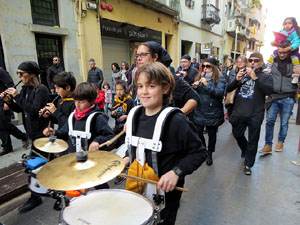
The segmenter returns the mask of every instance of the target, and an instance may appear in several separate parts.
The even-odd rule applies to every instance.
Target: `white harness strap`
[[[69,136],[75,137],[76,139],[76,152],[80,152],[83,151],[81,143],[81,139],[86,139],[86,141],[91,138],[90,127],[91,122],[93,118],[95,115],[101,113],[99,112],[95,112],[89,115],[86,122],[85,127],[85,131],[74,130],[73,127],[73,123],[74,113],[76,112],[72,112],[69,116],[68,120],[69,132],[68,131]]]
[[[171,112],[179,109],[172,107],[168,107],[163,110],[158,117],[155,125],[152,139],[143,138],[135,136],[132,135],[133,125],[133,118],[136,112],[141,106],[135,106],[130,112],[127,118],[126,140],[125,138],[126,145],[127,144],[133,146],[137,148],[136,153],[136,159],[143,167],[145,163],[145,149],[148,149],[152,151],[152,166],[156,173],[158,173],[158,167],[157,163],[156,152],[160,152],[162,148],[162,144],[160,140],[162,131],[163,125],[166,119]]]

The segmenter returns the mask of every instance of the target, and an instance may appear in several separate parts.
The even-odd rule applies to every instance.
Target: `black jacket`
[[[225,79],[222,75],[217,83],[209,80],[207,86],[200,84],[196,89],[200,97],[200,102],[195,110],[194,115],[194,120],[195,124],[207,126],[220,126],[224,121],[224,112],[223,107],[224,109],[223,102],[224,94],[226,87]]]
[[[102,88],[102,84],[104,79],[103,77],[103,73],[101,69],[97,67],[94,68],[89,70],[88,75],[87,82],[96,84],[101,91]]]
[[[84,150],[88,150],[89,145],[94,141],[99,143],[100,144],[105,142],[114,137],[114,133],[110,127],[109,126],[107,120],[101,112],[100,111],[100,109],[95,106],[92,110],[87,113],[81,120],[76,120],[74,116],[73,117],[73,128],[74,130],[85,131],[85,126],[87,119],[89,115],[96,111],[99,111],[100,113],[94,116],[94,117],[91,122],[91,126],[90,131],[92,136],[91,137],[87,142],[87,146],[85,141],[83,139],[82,142],[82,147]],[[55,135],[60,138],[64,139],[69,136],[68,134],[69,130],[69,126],[67,121],[64,126],[60,129],[55,131]],[[70,139],[69,143],[70,145],[68,151],[68,153],[72,152],[76,152],[76,141],[75,137],[70,136],[69,139]]]
[[[187,74],[184,78],[184,80],[188,82],[191,86],[195,81],[195,79],[198,74],[199,73],[197,69],[191,65],[188,69],[189,70],[184,70],[188,73]],[[177,73],[179,71],[178,69]]]
[[[12,79],[8,72],[1,67],[0,68],[0,93],[1,93],[7,89],[7,88],[15,86],[14,85],[13,81]],[[4,102],[1,98],[0,100],[0,106],[2,110]]]
[[[61,64],[59,66],[53,65],[48,68],[47,73],[47,78],[48,88],[50,89],[54,89],[53,83],[53,79],[56,74],[60,72],[64,71],[64,69]]]
[[[26,86],[24,85],[18,95],[16,95],[14,99],[9,106],[13,111],[18,112],[22,112],[23,123],[27,133],[31,139],[35,139],[43,136],[42,132],[48,125],[48,120],[45,118],[39,116],[39,110],[43,108],[47,103],[49,99],[49,93],[48,88],[43,85],[38,86],[40,87],[35,88],[32,86]]]
[[[240,81],[235,80],[227,86],[227,92],[230,92],[237,88],[237,90],[233,106],[233,111],[231,117],[235,116],[250,117],[263,121],[265,108],[264,109],[265,100],[265,96],[271,94],[273,90],[273,79],[271,75],[268,75],[259,70],[256,74],[258,79],[254,81],[251,79],[246,82]]]
[[[63,101],[61,99],[58,103],[57,108],[57,110],[53,113],[51,117],[51,121],[58,124],[58,129],[62,128],[63,127],[65,123],[67,123],[69,115],[73,112],[75,108],[75,104],[73,100],[63,102],[63,104],[59,104]]]

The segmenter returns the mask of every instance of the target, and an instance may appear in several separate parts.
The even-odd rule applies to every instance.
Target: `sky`
[[[261,52],[264,56],[264,59],[267,60],[269,56],[275,49],[275,48],[271,46],[271,41],[275,40],[274,39],[273,31],[281,31],[283,22],[286,17],[295,17],[298,23],[298,26],[300,26],[300,0],[261,0],[263,7],[267,9],[267,17],[265,22],[266,26],[265,35],[265,40],[264,45],[261,50]]]

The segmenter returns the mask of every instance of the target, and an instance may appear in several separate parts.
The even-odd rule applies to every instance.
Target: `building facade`
[[[111,64],[117,62],[120,66],[123,61],[128,62],[131,66],[134,62],[134,57],[137,46],[142,42],[153,40],[162,44],[169,52],[173,60],[173,65],[178,65],[178,29],[179,1],[169,0],[161,1],[149,0],[145,1],[139,0],[121,0],[94,1],[76,0],[76,8],[78,19],[79,29],[79,35],[81,50],[82,65],[83,71],[88,71],[88,58],[94,58],[98,62],[104,73],[105,80],[111,82]]]
[[[73,71],[78,81],[82,80],[79,66],[80,54],[78,42],[78,28],[74,8],[73,1],[67,0],[16,0],[12,1],[0,0],[1,7],[0,10],[0,66],[4,67],[11,75],[15,81],[18,80],[16,73],[18,65],[24,61],[37,61],[42,71],[41,78],[42,82],[46,85],[46,73],[47,69],[52,63],[52,58],[57,55],[62,59],[62,63],[66,71]]]
[[[181,0],[180,27],[179,25],[180,49],[180,55],[189,54],[192,58],[196,58],[200,61],[210,56],[217,58],[222,60],[222,33],[224,32],[222,26],[222,16],[224,13],[224,9],[223,4],[224,0],[201,0],[197,1],[189,0]]]

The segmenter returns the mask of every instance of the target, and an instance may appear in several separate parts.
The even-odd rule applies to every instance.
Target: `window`
[[[31,4],[32,16],[33,24],[37,24],[49,26],[59,26],[58,9],[57,0],[31,0]]]
[[[6,69],[4,59],[4,54],[2,45],[1,36],[0,37],[0,67],[1,67],[5,69]]]
[[[193,9],[194,7],[194,0],[185,0],[185,5],[190,8]]]
[[[41,71],[42,71],[41,76],[41,81],[43,84],[47,84],[46,77],[46,75],[48,67],[52,65],[52,60],[54,56],[59,56],[61,60],[61,64],[63,67],[63,58],[62,45],[62,41],[60,36],[53,36],[47,35],[37,34],[35,35],[36,41],[36,46],[38,61]]]

